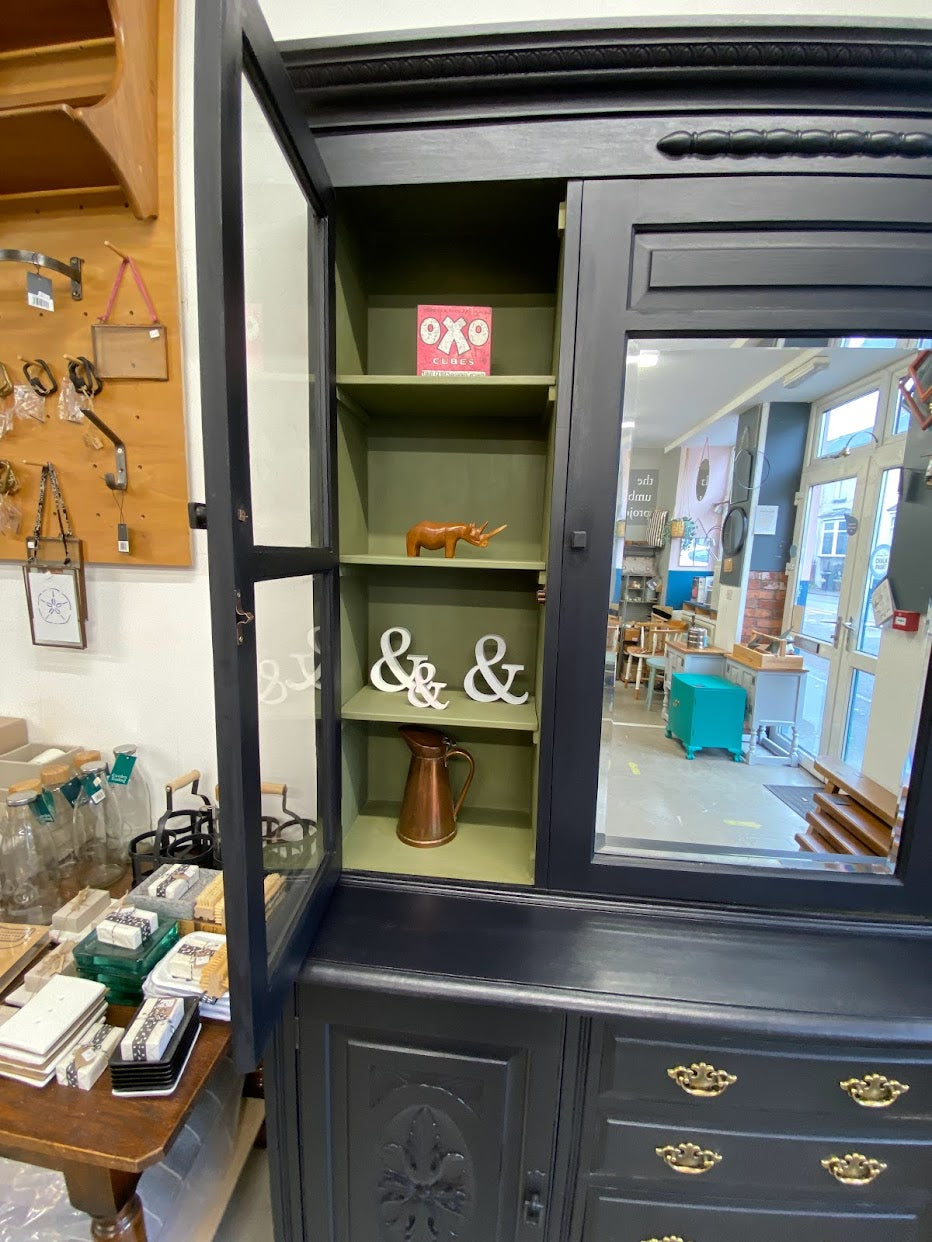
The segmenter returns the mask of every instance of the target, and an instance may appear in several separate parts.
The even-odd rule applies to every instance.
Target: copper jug
[[[456,820],[475,773],[475,761],[469,752],[455,745],[452,739],[435,729],[403,726],[399,731],[412,753],[397,829],[397,837],[408,845],[425,848],[443,845],[454,838],[457,831]],[[454,804],[447,763],[453,756],[465,759],[469,766],[469,771],[458,798]]]

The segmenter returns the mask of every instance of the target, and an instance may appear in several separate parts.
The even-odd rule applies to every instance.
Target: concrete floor
[[[274,1242],[270,1195],[268,1154],[266,1150],[254,1148],[250,1153],[214,1238],[214,1242]]]
[[[724,751],[701,751],[689,762],[678,740],[665,738],[665,726],[661,716],[662,692],[656,690],[651,711],[647,709],[644,691],[635,701],[633,687],[617,684],[613,693],[606,692],[603,714],[597,832],[604,833],[605,852],[649,852],[655,848],[680,855],[740,853],[766,863],[775,854],[799,857],[793,834],[803,830],[805,821],[763,786],[770,784],[818,786],[802,768],[768,763],[755,764],[737,763]]]

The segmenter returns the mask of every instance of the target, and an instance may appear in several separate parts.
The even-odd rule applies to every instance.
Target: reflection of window
[[[904,399],[901,391],[898,387],[894,390],[897,397],[897,404],[892,434],[897,435],[902,434],[908,431],[910,418],[910,410]]]
[[[847,523],[844,517],[825,519],[822,524],[820,551],[821,556],[844,556],[846,551],[848,539]]]
[[[843,451],[846,447],[853,448],[869,442],[871,434],[874,430],[880,397],[880,390],[872,390],[825,411],[822,415],[818,456],[829,456]]]

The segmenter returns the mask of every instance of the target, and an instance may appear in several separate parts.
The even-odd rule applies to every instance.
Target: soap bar
[[[91,926],[106,913],[111,901],[110,894],[103,889],[85,888],[52,915],[52,926],[58,929],[71,932],[79,932]]]
[[[171,869],[167,874],[163,874],[149,883],[146,890],[149,896],[174,900],[185,894],[196,884],[200,874],[200,868],[193,865],[179,865]]]
[[[150,998],[143,1003],[121,1041],[120,1050],[123,1059],[141,1062],[160,1060],[184,1015],[183,999],[177,998]]]
[[[217,949],[217,946],[199,942],[195,936],[191,936],[186,943],[180,944],[171,955],[169,962],[167,963],[168,973],[172,978],[188,980],[200,984],[202,970],[210,961]]]
[[[123,948],[136,949],[151,936],[158,926],[158,916],[154,913],[131,906],[119,908],[99,923],[96,929],[98,940],[104,943]]]
[[[28,995],[35,994],[55,975],[76,975],[76,970],[73,955],[73,944],[67,943],[59,945],[50,951],[26,972],[22,983]]]
[[[110,1056],[122,1037],[125,1029],[101,1023],[65,1058],[56,1066],[56,1079],[59,1084],[89,1090],[99,1078],[108,1065]]]

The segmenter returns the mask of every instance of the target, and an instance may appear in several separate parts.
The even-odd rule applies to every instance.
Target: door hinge
[[[238,645],[242,645],[244,641],[244,627],[254,622],[255,613],[243,609],[242,604],[241,593],[238,589],[235,593],[236,640]]]

